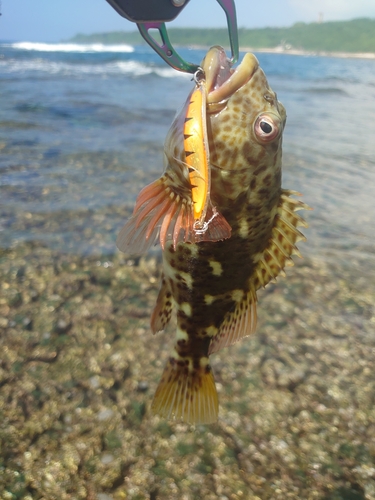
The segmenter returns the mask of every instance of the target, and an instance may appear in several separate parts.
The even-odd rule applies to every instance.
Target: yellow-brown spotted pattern
[[[213,46],[202,63],[207,85],[207,129],[210,157],[211,181],[211,199],[218,212],[223,215],[231,227],[231,237],[220,241],[203,241],[196,243],[176,242],[176,238],[167,237],[163,251],[163,279],[151,324],[154,333],[165,327],[174,307],[177,314],[177,329],[176,342],[155,395],[152,407],[155,412],[168,418],[173,417],[192,423],[209,423],[218,420],[218,400],[209,359],[210,354],[252,333],[256,325],[256,291],[280,274],[293,253],[297,253],[296,242],[303,237],[296,226],[306,224],[295,212],[307,206],[289,196],[295,193],[281,189],[282,134],[286,119],[285,109],[278,101],[275,93],[271,90],[255,56],[246,54],[242,63],[236,70],[232,69],[223,49]],[[175,120],[166,139],[165,150],[167,169],[160,182],[166,185],[171,196],[180,196],[189,204],[189,186],[182,135],[184,111]],[[159,183],[156,191],[158,197],[161,188]]]

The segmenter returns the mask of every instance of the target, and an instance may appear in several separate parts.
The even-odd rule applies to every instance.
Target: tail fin
[[[189,366],[189,360],[177,360],[171,357],[166,366],[162,378],[156,391],[152,405],[152,410],[161,416],[167,418],[175,418],[191,424],[208,424],[216,422],[218,417],[218,399],[213,374],[207,358],[202,358],[199,368],[194,368]]]

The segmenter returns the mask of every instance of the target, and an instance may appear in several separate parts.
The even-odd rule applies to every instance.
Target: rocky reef
[[[150,403],[173,341],[173,325],[163,334],[152,336],[149,327],[149,317],[156,298],[160,269],[157,256],[134,260],[119,254],[104,258],[64,255],[39,244],[31,243],[0,251],[0,498],[6,500],[89,500],[156,499],[207,500],[268,499],[375,500],[375,386],[374,368],[375,350],[375,288],[373,279],[361,277],[353,269],[308,259],[301,260],[282,278],[259,294],[259,320],[256,334],[211,357],[220,399],[220,419],[216,425],[194,427],[176,422],[169,422],[151,414]]]

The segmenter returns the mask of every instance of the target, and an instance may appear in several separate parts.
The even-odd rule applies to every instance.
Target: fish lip
[[[202,68],[205,74],[207,93],[207,104],[211,104],[221,103],[228,100],[233,94],[250,80],[259,67],[259,63],[256,57],[250,53],[246,53],[240,65],[233,69],[231,62],[227,57],[223,48],[218,46],[214,46],[208,52],[202,64]]]

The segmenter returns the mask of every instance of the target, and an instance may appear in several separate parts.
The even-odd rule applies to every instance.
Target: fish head
[[[254,177],[259,170],[270,172],[276,176],[276,181],[280,183],[281,171],[281,149],[282,135],[286,120],[285,108],[277,99],[276,93],[272,91],[256,57],[250,53],[246,53],[239,67],[233,68],[231,62],[227,57],[223,48],[214,45],[208,52],[201,65],[205,75],[207,95],[207,124],[211,167],[214,192],[220,190],[217,184],[218,176],[225,186],[226,196],[233,199],[249,187]]]

